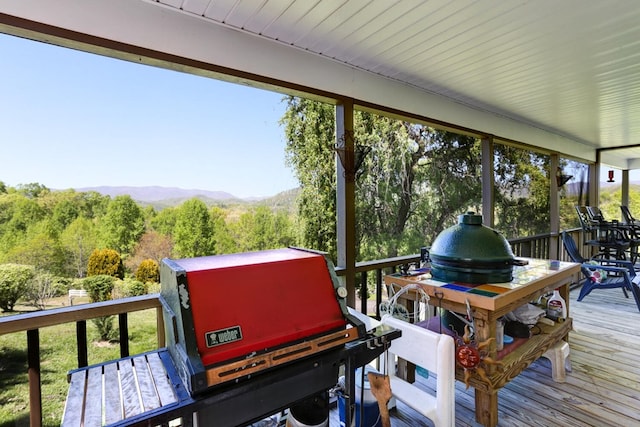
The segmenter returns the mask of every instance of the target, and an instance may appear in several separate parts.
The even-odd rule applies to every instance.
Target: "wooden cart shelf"
[[[426,272],[405,276],[394,274],[385,276],[384,281],[389,286],[403,287],[417,284],[430,296],[432,305],[451,311],[466,314],[467,302],[471,306],[474,318],[476,339],[480,342],[496,337],[496,321],[507,313],[526,303],[536,300],[540,296],[557,288],[567,303],[567,313],[569,313],[569,284],[573,282],[580,272],[580,264],[536,259],[527,259],[528,265],[514,267],[512,282],[474,285],[459,283],[448,283],[435,280]],[[571,317],[552,326],[538,324],[542,332],[533,336],[512,352],[501,359],[504,365],[502,371],[491,365],[487,370],[488,382],[482,380],[476,372],[471,376],[470,383],[475,389],[475,401],[476,421],[487,427],[494,427],[498,420],[498,390],[550,349],[559,347],[560,342],[568,340],[568,334],[572,326]],[[488,348],[489,356],[495,358],[497,354],[494,341]],[[458,380],[464,380],[464,371],[457,366],[455,375]],[[412,303],[412,295],[408,293],[406,299],[407,303]]]
[[[501,359],[503,365],[502,369],[496,369],[494,373],[488,376],[492,384],[488,384],[476,376],[471,377],[470,384],[477,390],[481,390],[488,393],[494,392],[505,385],[514,378],[526,367],[538,359],[552,347],[564,339],[572,328],[572,319],[569,318],[564,321],[553,326],[537,324],[542,333],[534,335],[525,341],[524,343]],[[456,379],[460,380],[464,380],[464,371],[459,366],[456,370]]]

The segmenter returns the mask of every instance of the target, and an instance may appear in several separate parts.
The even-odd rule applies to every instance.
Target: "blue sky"
[[[3,161],[0,167],[0,180],[9,186],[37,182],[53,189],[77,188],[102,185],[117,186],[157,186],[226,191],[238,197],[269,196],[298,186],[293,173],[284,163],[284,130],[278,123],[285,109],[281,94],[100,56],[6,35],[0,34],[0,146]]]

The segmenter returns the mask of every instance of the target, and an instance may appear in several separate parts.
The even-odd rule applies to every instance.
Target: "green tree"
[[[213,239],[213,226],[210,214],[205,203],[198,199],[194,198],[184,202],[177,210],[176,222],[174,232],[174,251],[178,257],[197,257],[215,254],[215,243]]]
[[[114,249],[96,249],[91,254],[88,261],[87,276],[106,275],[121,279],[124,279],[124,268],[122,260],[119,254]]]
[[[101,219],[102,242],[105,247],[114,249],[121,254],[127,255],[130,254],[133,248],[145,230],[145,224],[143,212],[133,199],[127,195],[121,195],[115,197],[109,204],[105,216]]]
[[[80,278],[85,277],[87,270],[88,260],[91,253],[96,249],[97,245],[96,227],[92,221],[83,217],[78,217],[64,229],[60,236],[60,240],[61,244],[68,256],[67,261],[68,261],[70,270],[74,271],[76,277]]]
[[[111,202],[110,196],[106,196],[94,191],[90,191],[88,192],[83,192],[78,194],[77,200],[80,207],[80,214],[85,217],[90,219],[99,218],[105,215],[108,207]]]
[[[67,199],[66,199],[59,202],[54,206],[51,218],[51,225],[57,234],[61,233],[66,228],[75,220],[79,217],[79,207],[76,201]]]
[[[105,274],[96,274],[96,275],[85,277],[82,282],[83,287],[87,292],[92,302],[98,302],[107,301],[112,299],[112,294],[115,282],[113,276]]]
[[[298,225],[300,229],[301,244],[306,247],[327,252],[335,259],[337,251],[336,246],[336,185],[334,141],[335,108],[331,105],[295,97],[286,97],[287,108],[281,121],[284,126],[286,143],[285,152],[287,164],[292,167],[300,186],[300,192],[298,198]]]
[[[215,206],[210,209],[211,220],[213,227],[213,239],[215,243],[215,254],[223,254],[239,252],[238,245],[234,239],[229,225],[227,222],[227,213],[220,207]]]
[[[159,233],[168,236],[172,236],[174,231],[177,219],[178,212],[178,208],[165,208],[159,212],[150,220],[150,224],[153,229]]]
[[[8,312],[13,311],[16,302],[27,293],[30,281],[35,277],[35,268],[32,266],[16,264],[0,264],[0,308],[4,312]]]
[[[47,271],[58,276],[67,276],[69,273],[67,259],[67,255],[57,239],[55,239],[48,234],[46,230],[46,221],[32,225],[22,240],[18,242],[10,249],[6,253],[4,257],[9,262],[34,266],[39,270]]]
[[[8,222],[6,232],[17,233],[21,235],[25,235],[29,227],[41,221],[45,218],[47,213],[46,210],[41,207],[36,199],[24,197],[16,197],[12,207],[11,217]]]
[[[119,282],[116,286],[117,289],[119,287],[123,297],[130,297],[144,295],[148,292],[148,284],[153,282],[154,283],[158,283],[151,281],[143,282],[139,280],[131,278],[126,278],[123,280],[117,282]]]
[[[354,138],[357,144],[371,146],[371,153],[365,159],[361,173],[356,182],[356,200],[357,218],[356,227],[358,260],[394,256],[400,253],[415,253],[419,247],[425,245],[447,226],[452,225],[458,214],[478,205],[480,200],[480,145],[476,139],[434,129],[426,126],[357,111],[354,118]],[[282,122],[285,126],[287,162],[292,166],[301,185],[301,192],[298,201],[298,219],[302,227],[302,245],[326,251],[335,257],[335,195],[334,110],[332,106],[312,101],[290,97]]]
[[[16,190],[20,193],[24,195],[28,198],[36,198],[46,194],[51,191],[45,186],[41,184],[37,183],[30,183],[28,184],[20,184],[16,186]]]
[[[496,162],[495,181],[495,205],[496,229],[507,238],[511,238],[548,232],[550,224],[549,187],[549,156],[514,147],[496,144],[495,149]]]
[[[240,252],[247,251],[253,251],[277,248],[290,246],[294,244],[294,235],[291,224],[286,214],[279,212],[273,212],[266,206],[262,205],[249,210],[242,214],[237,222],[233,224],[232,228],[234,233],[236,243]]]
[[[365,113],[357,115],[359,125],[356,139],[367,141],[373,146],[371,154],[365,161],[366,171],[359,180],[357,189],[358,231],[360,245],[359,252],[362,259],[396,256],[403,253],[414,253],[422,246],[428,246],[444,228],[453,225],[458,215],[478,205],[481,193],[480,180],[480,144],[476,139],[420,125]]]

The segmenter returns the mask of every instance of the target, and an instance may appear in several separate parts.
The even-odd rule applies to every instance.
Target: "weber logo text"
[[[236,326],[232,327],[214,331],[208,332],[205,334],[206,342],[207,347],[211,347],[241,340],[242,339],[242,335],[240,326]]]

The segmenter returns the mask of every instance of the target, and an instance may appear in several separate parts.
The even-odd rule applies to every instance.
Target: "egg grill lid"
[[[434,241],[430,249],[431,271],[433,277],[438,280],[471,283],[495,283],[511,281],[513,277],[512,272],[514,265],[525,265],[526,261],[516,259],[507,240],[496,231],[482,224],[482,216],[471,212],[458,216],[458,223],[440,233]]]

